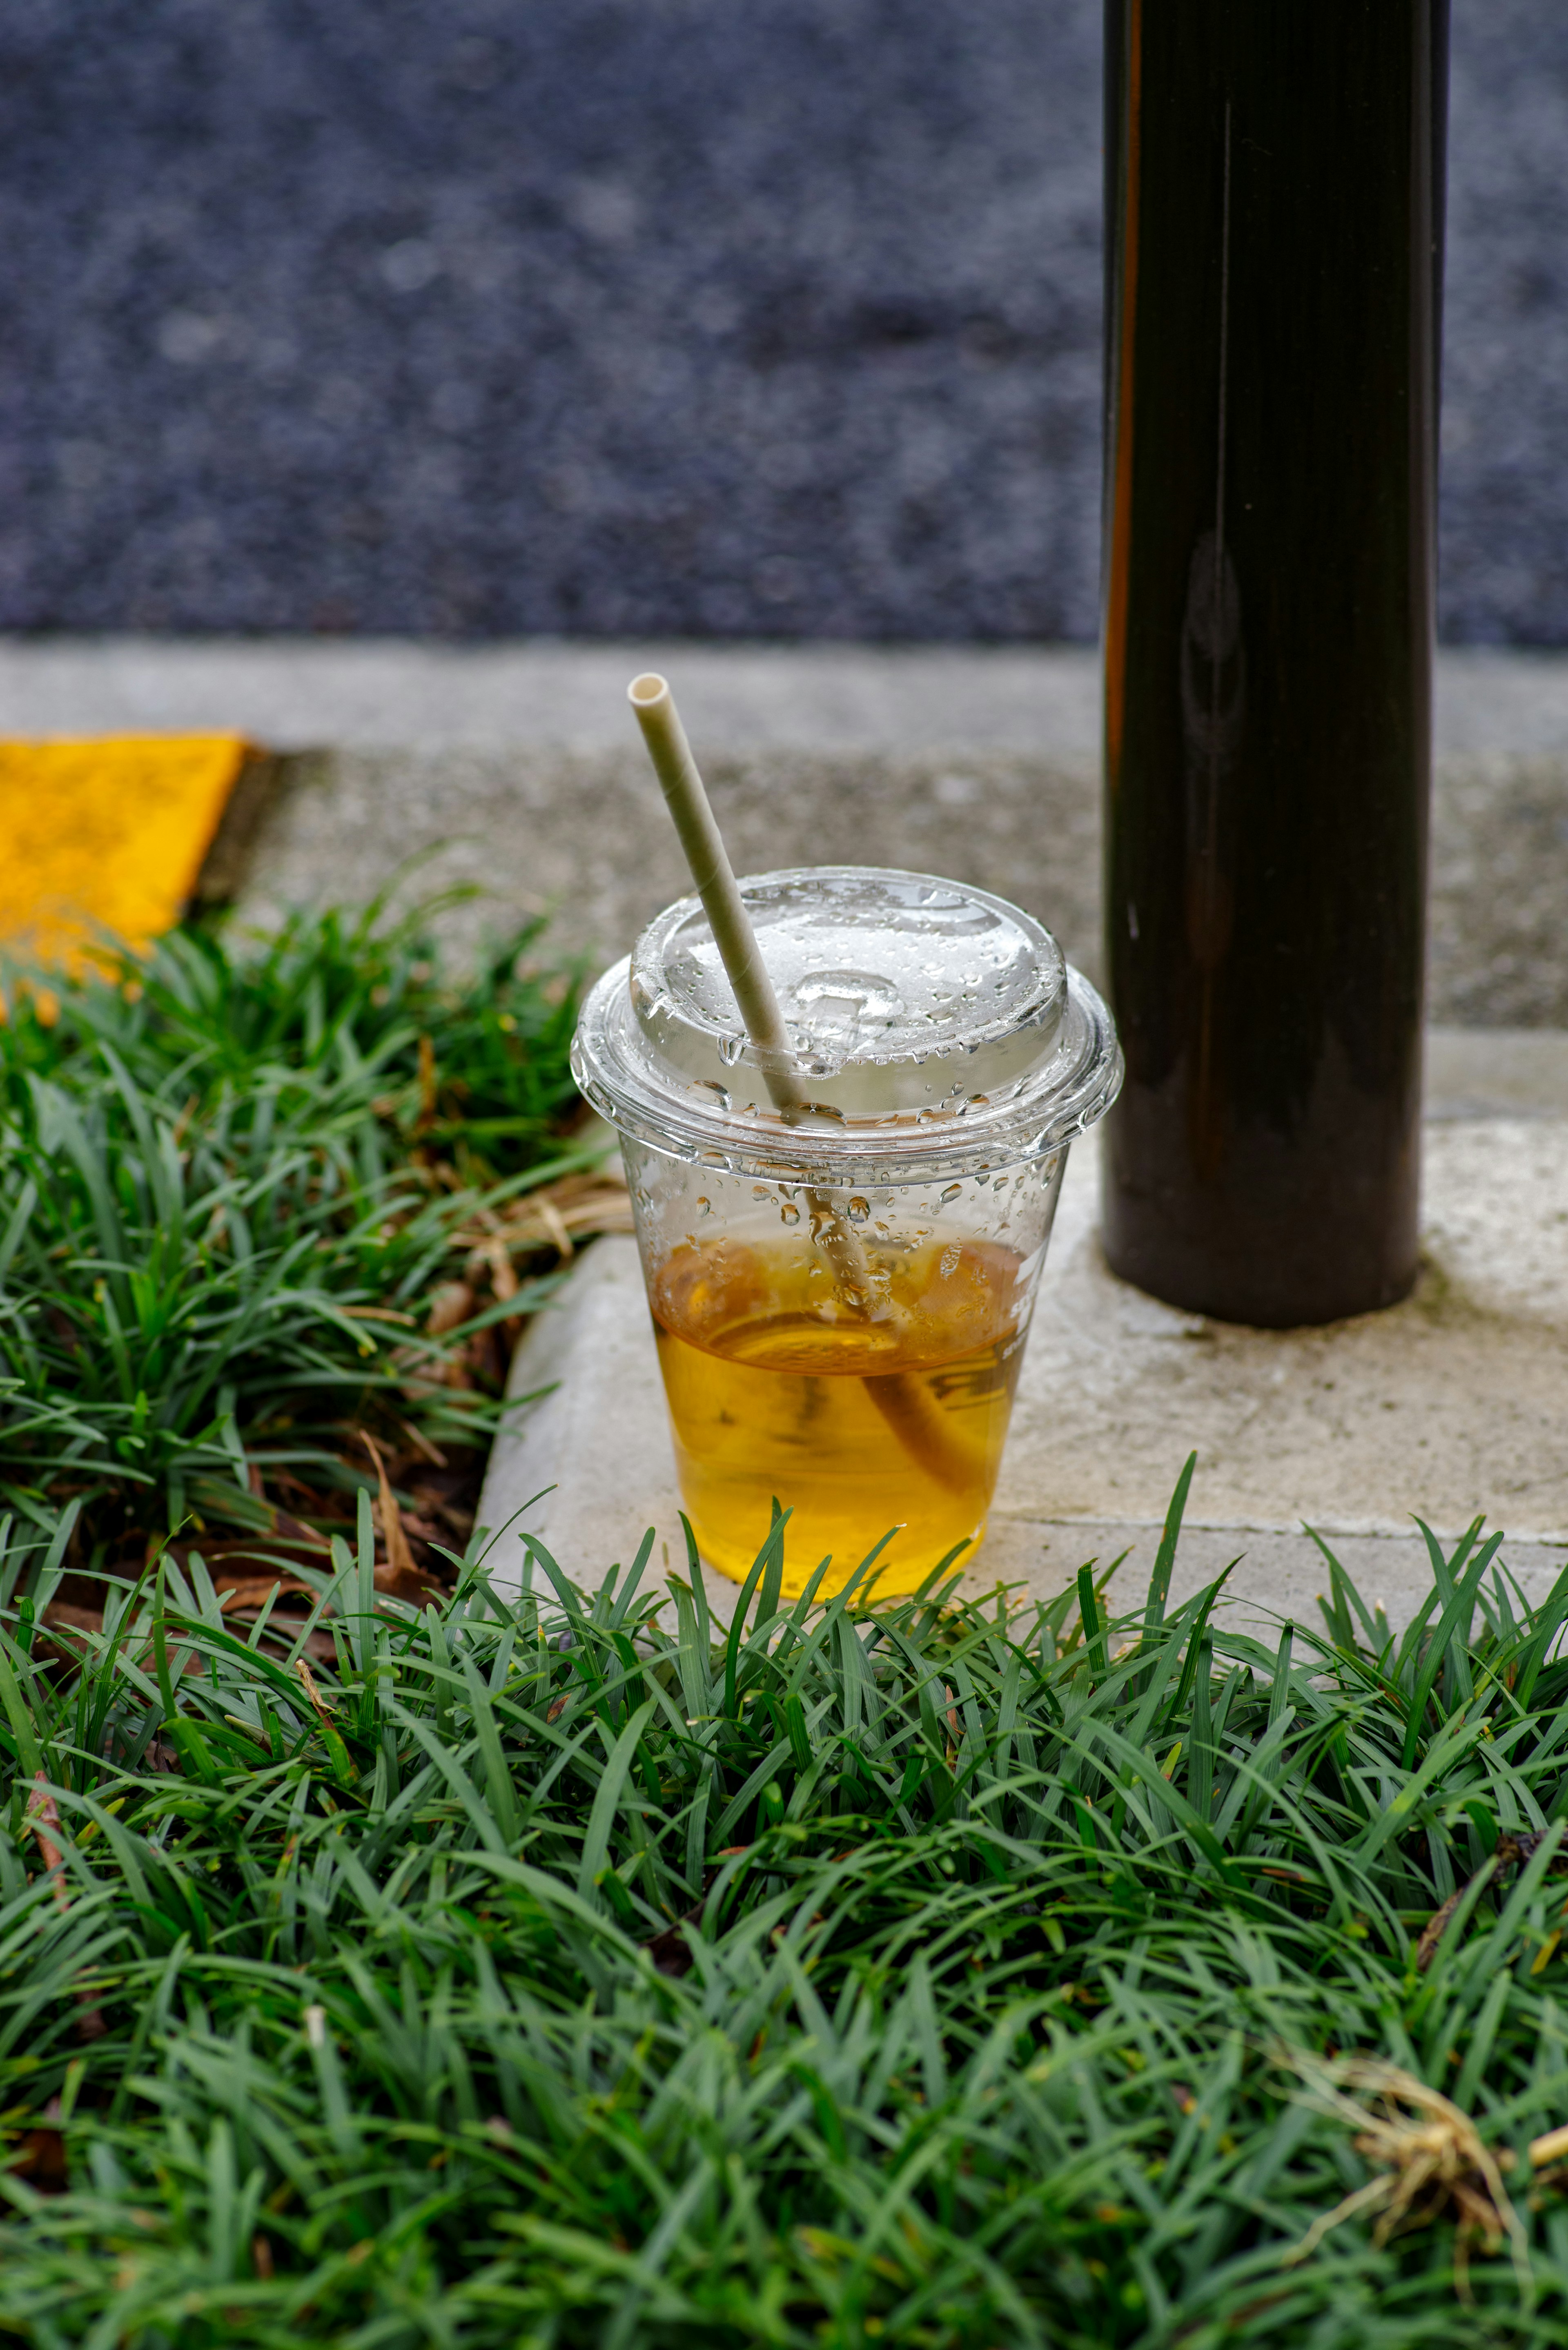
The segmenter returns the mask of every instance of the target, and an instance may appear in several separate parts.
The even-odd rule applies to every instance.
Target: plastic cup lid
[[[831,1180],[840,1161],[845,1178],[919,1179],[927,1165],[954,1174],[1054,1149],[1101,1115],[1118,1089],[1122,1067],[1107,1012],[1041,923],[992,893],[929,876],[867,868],[815,867],[750,878],[740,885],[786,1021],[809,1110],[786,1118],[772,1104],[699,899],[685,898],[656,918],[630,956],[604,975],[584,1006],[573,1066],[585,1095],[619,1128],[679,1154],[745,1170],[801,1167]]]

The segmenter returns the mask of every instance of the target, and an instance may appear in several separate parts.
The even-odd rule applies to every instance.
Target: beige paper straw
[[[790,1124],[810,1110],[779,1003],[668,682],[652,671],[633,680],[628,692],[747,1032],[774,1106]],[[892,1372],[862,1380],[877,1409],[911,1456],[942,1482],[961,1489],[972,1473],[933,1398],[913,1375]],[[862,1242],[826,1193],[812,1188],[806,1193],[814,1234],[848,1299],[867,1320],[905,1318],[890,1303],[878,1305]]]
[[[755,1047],[770,1095],[782,1114],[805,1107],[780,1006],[667,681],[654,672],[634,679],[628,691],[733,993],[748,1038]]]

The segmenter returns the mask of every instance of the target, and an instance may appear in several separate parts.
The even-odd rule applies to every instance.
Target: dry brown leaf
[[[1482,1887],[1494,1874],[1500,1874],[1506,1868],[1529,1860],[1550,1831],[1501,1834],[1492,1853],[1460,1887],[1449,1896],[1431,1916],[1417,1942],[1415,1956],[1416,1970],[1423,1973],[1429,1969],[1451,1919],[1472,1887]],[[1568,1866],[1568,1846],[1558,1856],[1558,1861]]]
[[[369,1432],[361,1430],[362,1440],[374,1462],[378,1476],[380,1527],[389,1564],[399,1575],[414,1575],[416,1569],[398,1504],[392,1491],[380,1449]]]
[[[299,1596],[313,1602],[316,1596],[307,1585],[292,1576],[275,1575],[232,1579],[226,1576],[218,1579],[217,1584],[220,1608],[225,1613],[238,1610],[259,1609],[275,1594],[279,1597]]]
[[[570,1260],[574,1252],[574,1243],[571,1233],[561,1210],[545,1192],[535,1201],[535,1211],[563,1261]]]
[[[497,1236],[487,1243],[484,1253],[490,1273],[493,1290],[497,1299],[507,1300],[516,1294],[519,1284],[507,1245],[503,1238]]]
[[[426,1329],[430,1336],[442,1336],[469,1319],[474,1312],[477,1303],[473,1290],[465,1281],[457,1280],[442,1283],[431,1294],[427,1315]]]
[[[442,1605],[447,1596],[446,1586],[437,1578],[415,1565],[400,1569],[383,1564],[376,1566],[374,1573],[374,1586],[380,1595],[412,1604]]]
[[[549,1247],[565,1258],[572,1253],[576,1239],[592,1232],[633,1230],[630,1199],[623,1179],[615,1174],[571,1174],[520,1198],[499,1218],[486,1211],[455,1233],[453,1243],[472,1251],[473,1278],[488,1260],[490,1244],[501,1233],[510,1253],[524,1253]]]
[[[102,1608],[87,1607],[67,1601],[53,1600],[45,1610],[41,1621],[46,1630],[81,1634],[102,1631]],[[67,1644],[61,1642],[57,1644],[63,1651]]]
[[[26,1820],[37,1839],[45,1868],[52,1882],[53,1897],[57,1908],[63,1910],[69,1908],[69,1893],[65,1884],[63,1856],[51,1833],[59,1827],[57,1806],[48,1787],[46,1773],[39,1770],[26,1801]]]
[[[69,2182],[63,2132],[53,2124],[60,2110],[59,2097],[54,2097],[46,2109],[45,2125],[28,2129],[20,2137],[16,2154],[5,2166],[10,2175],[24,2179],[45,2194],[62,2192]]]
[[[324,1728],[330,1730],[332,1726],[330,1713],[317,1684],[306,1658],[301,1657],[296,1660],[295,1669],[301,1680],[308,1699]]]
[[[38,1771],[28,1794],[25,1818],[36,1835],[57,1908],[64,1913],[71,1905],[62,1855],[55,1837],[60,1827],[57,1807],[44,1772]],[[78,1991],[78,2035],[86,2041],[103,2037],[108,2031],[101,2012],[89,1993]]]

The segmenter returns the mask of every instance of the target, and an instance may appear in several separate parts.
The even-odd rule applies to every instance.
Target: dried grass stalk
[[[1468,2300],[1469,2250],[1478,2239],[1489,2255],[1508,2240],[1522,2293],[1531,2292],[1527,2235],[1503,2184],[1502,2162],[1482,2140],[1471,2118],[1438,2092],[1404,2069],[1376,2056],[1357,2055],[1331,2061],[1282,2046],[1273,2052],[1274,2061],[1304,2082],[1307,2104],[1355,2129],[1354,2147],[1376,2175],[1314,2222],[1303,2240],[1283,2256],[1286,2266],[1310,2258],[1331,2230],[1360,2213],[1376,2213],[1373,2242],[1380,2247],[1395,2235],[1450,2215],[1456,2222],[1455,2282],[1459,2297]]]

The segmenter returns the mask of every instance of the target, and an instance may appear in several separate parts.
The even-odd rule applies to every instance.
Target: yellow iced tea
[[[743,1580],[767,1533],[772,1495],[794,1512],[786,1545],[785,1596],[797,1595],[825,1555],[835,1562],[819,1592],[831,1595],[889,1527],[906,1527],[882,1555],[881,1593],[913,1588],[953,1544],[980,1536],[992,1497],[1025,1339],[1017,1253],[997,1244],[954,1242],[893,1253],[875,1264],[879,1318],[867,1318],[836,1295],[832,1273],[818,1255],[732,1239],[675,1250],[649,1285],[651,1305],[685,1506],[704,1557],[728,1575]]]

